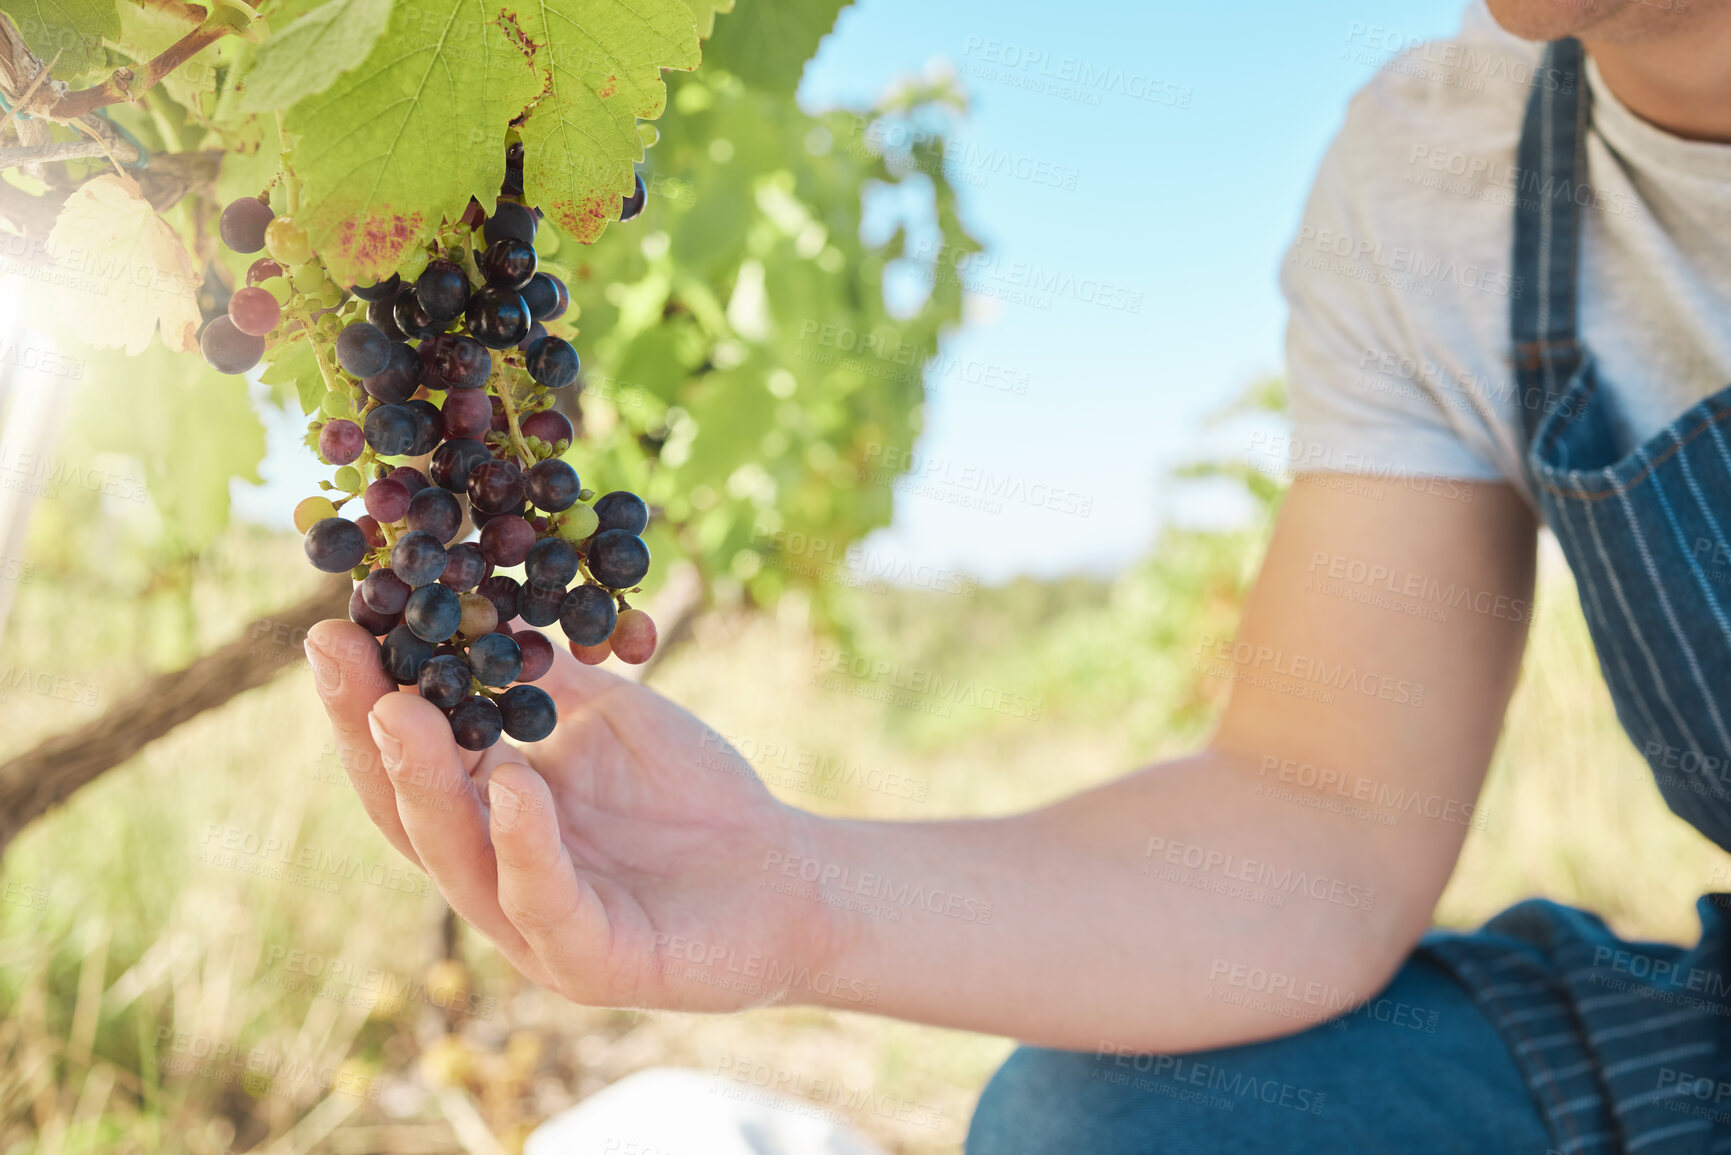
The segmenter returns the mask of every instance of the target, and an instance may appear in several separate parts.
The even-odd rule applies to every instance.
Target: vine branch
[[[67,92],[45,111],[44,115],[57,120],[73,120],[107,105],[135,100],[198,52],[234,30],[227,24],[217,24],[194,30],[156,56],[138,73],[127,67],[118,68],[104,83],[89,88]]]

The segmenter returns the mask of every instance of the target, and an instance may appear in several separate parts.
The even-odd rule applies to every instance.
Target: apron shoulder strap
[[[1585,184],[1585,140],[1590,100],[1583,72],[1585,53],[1578,39],[1568,38],[1549,43],[1533,79],[1534,90],[1527,105],[1518,149],[1514,215],[1513,284],[1510,311],[1513,362],[1517,373],[1527,377],[1539,376],[1546,395],[1543,406],[1522,405],[1529,439],[1570,376],[1580,356],[1577,302],[1580,214],[1577,192]]]

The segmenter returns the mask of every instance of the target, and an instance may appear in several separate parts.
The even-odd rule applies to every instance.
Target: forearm
[[[1411,901],[1387,893],[1365,851],[1374,833],[1341,832],[1286,798],[1257,790],[1257,771],[1223,755],[1207,753],[1157,766],[1035,812],[994,820],[906,824],[815,819],[814,833],[799,852],[765,854],[762,886],[782,901],[819,905],[828,925],[818,1002],[1074,1049],[1189,1050],[1288,1034],[1349,1008],[1375,992],[1412,934]]]

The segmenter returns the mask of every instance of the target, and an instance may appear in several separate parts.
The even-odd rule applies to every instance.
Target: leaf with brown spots
[[[442,218],[457,219],[472,195],[491,207],[504,176],[505,130],[542,89],[543,80],[521,46],[513,42],[496,9],[481,0],[415,0],[394,5],[385,31],[362,63],[323,92],[298,102],[286,117],[293,170],[302,183],[302,205],[296,216],[331,273],[341,283],[368,283],[390,277],[406,249],[435,229]]]
[[[542,79],[541,93],[521,129],[525,150],[525,199],[542,207],[562,228],[581,241],[590,242],[619,214],[621,198],[633,188],[633,164],[643,156],[636,120],[659,118],[667,102],[661,69],[694,69],[701,59],[695,16],[684,0],[533,0],[514,11],[515,23],[535,49],[535,66]]]

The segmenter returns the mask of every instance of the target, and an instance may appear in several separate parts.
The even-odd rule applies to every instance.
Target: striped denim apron
[[[1622,724],[1652,766],[1668,806],[1718,844],[1731,845],[1731,588],[1722,569],[1731,547],[1731,386],[1702,401],[1633,452],[1620,449],[1598,391],[1593,357],[1578,340],[1576,295],[1581,201],[1592,199],[1584,180],[1590,88],[1578,82],[1568,92],[1539,88],[1530,99],[1520,143],[1514,251],[1513,358],[1528,445],[1527,472],[1540,506],[1572,568],[1597,654]],[[1523,1071],[1560,1152],[1731,1153],[1731,994],[1724,909],[1731,895],[1709,895],[1698,902],[1704,935],[1694,948],[1621,941],[1591,914],[1545,901],[1522,902],[1471,934],[1432,932],[1421,946],[1464,982],[1508,1043]],[[1582,75],[1583,48],[1571,38],[1548,45],[1546,64],[1564,74]]]

